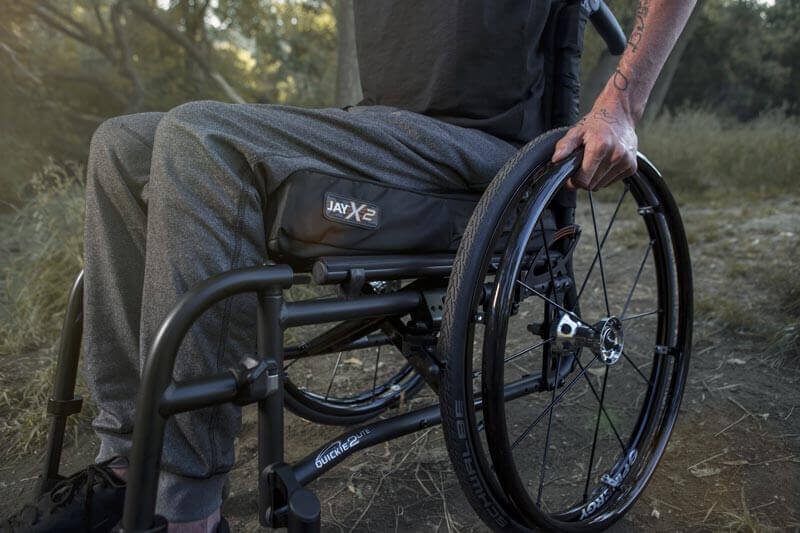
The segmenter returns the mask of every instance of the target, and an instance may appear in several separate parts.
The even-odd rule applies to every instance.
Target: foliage
[[[8,263],[4,265],[2,274],[9,316],[0,326],[0,354],[14,353],[51,343],[58,335],[70,281],[82,267],[83,183],[83,166],[76,164],[58,165],[51,162],[31,180],[32,199],[3,226],[3,247]]]
[[[751,120],[766,110],[782,106],[790,115],[800,113],[798,94],[800,86],[800,70],[797,65],[800,51],[800,0],[777,0],[773,3],[750,0],[715,0],[707,2],[697,31],[693,34],[675,77],[666,105],[674,110],[686,104],[714,109],[716,113],[733,116],[741,120]]]
[[[59,160],[85,160],[90,135],[103,119],[120,114],[152,110],[167,110],[188,100],[207,99],[316,106],[331,105],[334,97],[336,38],[335,21],[331,4],[317,0],[217,0],[209,3],[189,0],[0,0],[0,124],[0,159],[6,162],[0,170],[1,199],[16,202],[18,188],[49,154]]]
[[[4,300],[0,309],[0,419],[0,437],[6,445],[0,453],[0,462],[14,455],[38,448],[43,441],[46,429],[46,405],[55,366],[55,349],[59,336],[68,290],[82,265],[83,167],[77,164],[59,165],[50,162],[31,179],[31,200],[14,215],[5,215],[0,226],[3,262],[0,272],[3,282]],[[69,424],[84,423],[91,417],[92,411],[91,406]],[[26,376],[21,382],[18,376]]]
[[[730,118],[724,119],[709,111],[696,111],[684,109],[673,114],[665,113],[640,134],[640,147],[669,178],[670,187],[677,191],[705,199],[730,197],[765,196],[780,196],[796,187],[796,174],[800,166],[800,153],[796,148],[800,143],[800,118],[786,115],[779,110],[768,112],[745,124]]]

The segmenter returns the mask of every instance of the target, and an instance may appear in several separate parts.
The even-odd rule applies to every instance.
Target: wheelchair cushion
[[[348,255],[455,252],[474,208],[481,195],[477,193],[436,193],[413,191],[375,182],[308,171],[297,171],[285,180],[268,201],[266,217],[272,221],[268,234],[267,246],[271,259],[293,265],[307,265],[320,256]]]

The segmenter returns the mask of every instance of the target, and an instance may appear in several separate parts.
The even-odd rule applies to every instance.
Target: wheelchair
[[[620,55],[627,44],[622,30],[603,1],[554,1],[545,36],[547,79],[543,107],[550,130],[520,149],[502,168],[483,193],[426,194],[327,176],[299,173],[287,180],[270,200],[269,263],[227,272],[204,281],[185,294],[162,324],[147,358],[138,399],[123,526],[126,532],[166,531],[166,523],[154,511],[165,423],[174,414],[229,402],[258,405],[258,517],[263,526],[301,532],[320,531],[320,502],[305,486],[358,451],[441,423],[453,469],[470,504],[487,525],[496,531],[592,531],[609,527],[634,505],[663,455],[676,420],[687,377],[692,337],[692,277],[688,246],[678,208],[659,171],[640,153],[637,173],[598,193],[570,191],[564,183],[580,166],[580,152],[556,164],[549,162],[556,143],[578,116],[579,65],[585,26],[590,19],[614,54]],[[222,374],[175,383],[171,374],[179,344],[195,320],[214,303],[243,292],[257,293],[257,353]],[[48,408],[51,419],[41,491],[57,483],[66,417],[80,410],[81,399],[74,395],[82,326],[82,276],[78,277],[69,296],[53,393]],[[284,407],[316,423],[349,426],[341,435],[294,464],[286,464],[284,450]],[[337,289],[337,296],[285,300],[285,291],[295,286]],[[439,404],[412,410],[401,409],[426,384],[439,396]],[[379,419],[388,410],[403,411]]]

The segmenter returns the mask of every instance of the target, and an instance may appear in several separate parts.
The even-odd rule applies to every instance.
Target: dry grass
[[[62,166],[51,164],[35,175],[31,183],[34,194],[31,201],[17,212],[3,230],[3,248],[9,259],[2,271],[9,318],[0,328],[0,354],[18,352],[53,342],[60,327],[67,295],[71,282],[82,266],[83,168],[79,165]]]
[[[780,195],[797,188],[796,175],[800,168],[800,119],[787,117],[777,110],[750,122],[743,123],[726,120],[706,111],[687,110],[673,115],[663,115],[641,133],[640,146],[643,152],[657,164],[673,190],[680,196],[700,200],[740,199],[744,197]]]
[[[64,165],[49,164],[31,180],[32,199],[14,214],[4,219],[1,229],[3,262],[0,266],[4,285],[1,292],[3,320],[0,324],[0,383],[3,391],[0,397],[0,435],[5,445],[0,453],[0,460],[31,452],[39,447],[44,439],[46,428],[45,407],[55,366],[55,353],[68,291],[72,280],[82,266],[83,168],[79,165]],[[83,422],[91,411],[84,409]]]
[[[794,367],[800,359],[800,257],[797,222],[790,214],[798,212],[798,201],[790,193],[797,190],[796,175],[800,167],[800,121],[775,111],[748,123],[731,122],[708,112],[695,110],[662,116],[641,133],[641,149],[659,167],[682,208],[692,251],[695,275],[696,315],[699,320],[710,320],[745,342],[773,366],[782,366],[788,362]]]
[[[776,297],[776,304],[773,313],[769,315],[769,319],[773,319],[777,316],[769,341],[767,352],[772,363],[777,366],[787,361],[797,362],[800,358],[800,245],[796,241],[794,246],[786,255],[782,265],[770,275],[761,274],[761,282],[765,284]]]
[[[692,245],[693,264],[695,276],[695,313],[698,321],[713,323],[712,330],[721,330],[736,337],[743,353],[757,354],[767,364],[777,367],[799,368],[800,364],[800,242],[797,228],[799,200],[786,198],[774,201],[764,200],[751,202],[748,208],[736,204],[711,208],[689,208],[685,210],[687,228]]]

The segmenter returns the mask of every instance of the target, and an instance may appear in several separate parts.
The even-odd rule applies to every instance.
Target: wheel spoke
[[[504,359],[504,364],[512,361],[521,356],[554,340],[554,338],[549,338],[533,345]]]
[[[599,355],[595,355],[591,361],[587,363],[586,367],[567,384],[558,395],[537,417],[510,446],[512,450],[520,443],[541,420],[563,397],[581,377],[597,359]]]
[[[377,349],[374,372],[373,377],[372,388],[371,401],[374,401],[376,386],[378,370],[381,350],[381,346],[378,346]]]
[[[599,248],[602,249],[606,241],[626,194],[628,193],[629,187],[626,182],[623,192],[617,203],[613,214],[605,231],[601,242]],[[598,260],[599,254],[596,253],[578,292],[575,302],[573,306],[573,311],[577,306],[579,301],[594,267]]]
[[[551,432],[553,416],[555,409],[555,398],[559,382],[559,376],[561,357],[561,352],[559,352],[557,359],[556,373],[553,390],[551,398],[551,403],[553,406],[549,411],[544,448],[542,459],[542,464],[540,470],[540,477],[536,506],[541,506],[542,491],[543,489],[549,443]]]
[[[580,322],[597,333],[600,331],[592,325],[588,323],[582,319],[572,311],[565,308],[550,298],[546,296],[539,292],[520,280],[515,281],[520,284],[525,288],[530,291],[534,294],[568,315],[572,318]]]
[[[540,347],[554,340],[554,338],[550,338],[542,341],[526,348],[504,359],[504,364],[508,363],[514,360],[519,357],[528,353],[535,349]],[[481,370],[477,370],[473,372],[473,378],[480,376],[482,372]]]
[[[327,390],[324,398],[326,402],[329,397],[338,368],[341,360],[342,355],[343,351],[340,351],[337,356],[337,357],[331,376]]]
[[[628,321],[653,315],[659,312],[658,310],[654,310],[652,311],[646,312],[634,315],[629,317],[619,319],[622,321]]]
[[[602,404],[601,399],[598,395],[591,381],[588,376],[584,374],[585,379],[597,401],[601,404],[601,409],[612,430],[620,444],[623,450],[623,452],[627,453],[627,448],[625,445],[612,421],[605,408]],[[576,361],[579,367],[579,368],[583,369],[583,366],[576,357]]]
[[[292,360],[287,364],[284,367],[284,373],[293,365],[298,361],[300,360],[299,356],[298,358]]]
[[[639,368],[631,359],[623,349],[622,353],[623,357],[633,366],[636,371],[642,378],[647,383],[652,387],[653,385],[649,378],[644,375],[644,374]]]
[[[644,267],[649,256],[649,254],[654,244],[654,240],[650,240],[649,244],[646,250],[636,275],[634,282],[628,295],[627,299],[620,316],[620,320],[624,320],[628,308]]]
[[[602,254],[602,248],[600,243],[595,212],[595,208],[593,200],[593,195],[590,190],[588,193],[594,230],[598,260],[599,262],[604,299],[606,311],[606,316],[611,316],[605,275]]]
[[[584,504],[588,498],[588,489],[591,477],[599,429],[600,417],[603,407],[608,375],[609,366],[606,366],[604,376],[601,392],[599,406],[593,440],[585,485],[583,497]]]

